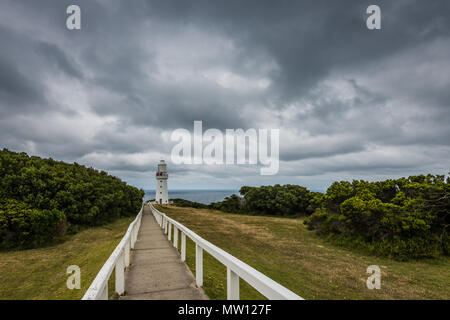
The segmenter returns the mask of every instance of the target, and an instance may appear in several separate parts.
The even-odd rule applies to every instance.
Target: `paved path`
[[[131,256],[131,264],[125,273],[126,295],[119,299],[128,300],[203,300],[208,299],[201,288],[196,287],[195,282],[195,278],[184,262],[181,261],[179,253],[168,240],[151,213],[149,207],[145,205],[140,228],[135,246]]]

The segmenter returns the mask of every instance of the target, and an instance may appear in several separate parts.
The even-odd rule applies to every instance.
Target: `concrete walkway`
[[[208,298],[201,288],[196,287],[195,278],[184,262],[181,261],[179,253],[168,240],[151,213],[149,206],[144,206],[144,210],[140,228],[135,246],[131,256],[131,264],[125,274],[125,288],[126,294],[119,298],[125,300],[207,300]]]

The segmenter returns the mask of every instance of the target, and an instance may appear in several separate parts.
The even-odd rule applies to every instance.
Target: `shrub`
[[[225,198],[223,201],[215,203],[211,203],[208,207],[215,210],[219,210],[221,211],[233,213],[242,213],[243,211],[243,200],[244,199],[234,194]]]
[[[4,248],[21,247],[26,248],[39,246],[49,242],[58,237],[64,235],[65,231],[66,217],[62,212],[56,209],[48,210],[41,210],[32,208],[26,204],[13,200],[5,200],[0,202],[0,248]]]
[[[44,159],[37,157],[30,157],[25,153],[15,153],[5,149],[0,152],[0,199],[13,199],[27,204],[32,208],[51,211],[55,209],[64,213],[70,225],[94,226],[110,222],[119,217],[135,215],[140,209],[144,192],[127,184],[119,179],[110,175],[105,172],[85,167],[76,163],[70,164],[50,159]]]
[[[284,185],[275,184],[277,185],[271,186],[251,187],[245,186],[240,189],[240,193],[244,196],[243,207],[239,201],[238,197],[231,199],[243,212],[258,214],[273,215],[283,215],[306,214],[308,206],[310,205],[310,191],[306,188],[301,186],[288,184]]]
[[[181,207],[185,207],[200,208],[208,208],[208,205],[201,203],[191,201],[179,198],[173,198],[175,199],[170,199],[173,203],[173,205]]]
[[[423,175],[377,182],[356,181],[350,182],[335,182],[328,189],[324,198],[326,203],[305,221],[309,229],[315,229],[320,235],[325,235],[339,243],[364,248],[371,252],[389,256],[399,260],[406,260],[412,258],[432,257],[441,254],[449,255],[449,234],[447,229],[450,225],[450,196],[449,179],[445,180],[444,176]]]

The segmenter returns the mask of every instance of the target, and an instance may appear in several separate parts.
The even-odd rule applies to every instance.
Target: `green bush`
[[[224,200],[220,202],[212,203],[208,206],[209,208],[214,210],[218,210],[231,213],[244,213],[245,211],[243,204],[243,199],[236,195],[234,194],[230,196],[225,198]]]
[[[171,202],[172,200],[173,205],[181,207],[185,207],[200,208],[208,208],[208,205],[201,203],[191,201],[179,198],[170,199]]]
[[[44,210],[34,209],[27,205],[14,200],[5,200],[0,202],[0,248],[4,248],[21,247],[26,248],[39,246],[49,242],[59,236],[64,235],[66,228],[66,216],[60,211],[55,209],[49,210]]]
[[[31,207],[41,210],[58,210],[65,214],[70,227],[77,226],[94,226],[110,222],[119,217],[135,215],[141,208],[144,191],[128,185],[119,179],[110,175],[105,172],[85,167],[76,163],[70,164],[50,159],[44,159],[37,157],[30,157],[25,153],[16,153],[3,149],[0,153],[0,199],[12,199],[25,203]]]
[[[234,194],[220,202],[210,203],[209,208],[226,212],[260,215],[275,215],[279,216],[301,214],[303,215],[312,213],[316,207],[316,202],[310,200],[318,201],[322,194],[318,193],[312,193],[304,187],[296,185],[281,185],[277,184],[273,186],[267,186],[255,187],[243,186],[240,190],[241,197]]]
[[[306,214],[310,203],[310,191],[304,187],[290,184],[282,185],[277,184],[273,186],[250,187],[245,186],[240,189],[240,193],[243,195],[244,199],[241,204],[236,202],[239,199],[233,199],[243,211],[249,213],[271,215],[283,215]]]
[[[351,183],[343,181],[333,183],[327,191],[323,198],[323,202],[305,222],[309,229],[315,229],[320,235],[325,235],[337,242],[349,246],[362,247],[371,252],[389,256],[399,260],[406,260],[412,258],[432,257],[442,254],[449,255],[449,234],[447,229],[450,225],[450,196],[449,177],[446,181],[444,176],[421,175],[393,180],[388,180],[379,182],[355,181]]]

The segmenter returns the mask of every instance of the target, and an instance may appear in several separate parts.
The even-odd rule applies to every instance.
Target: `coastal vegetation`
[[[343,245],[359,247],[363,248],[369,252],[385,255],[400,260],[406,260],[412,258],[436,257],[441,254],[449,256],[450,234],[450,179],[443,176],[423,175],[378,182],[357,181],[349,182],[343,181],[334,183],[330,186],[312,215],[304,220],[309,228]]]
[[[208,208],[208,205],[201,203],[196,202],[183,199],[179,198],[175,198],[173,199],[169,199],[171,200],[173,205],[181,207],[202,208]]]
[[[449,255],[450,237],[450,179],[442,175],[434,175],[428,174],[374,182],[359,180],[334,182],[325,193],[313,192],[304,187],[295,185],[281,185],[254,187],[245,186],[240,189],[241,197],[233,195],[220,202],[210,204],[208,208],[231,213],[257,215],[305,217],[304,222],[310,230],[315,230],[317,234],[343,246],[361,248],[367,252],[390,257],[399,260],[404,260]]]
[[[104,172],[83,166],[76,163],[72,164],[33,156],[29,156],[25,153],[18,153],[3,149],[0,153],[0,248],[28,248],[40,246],[61,238],[67,233],[73,234],[85,228],[102,225],[113,221],[118,218],[134,216],[140,209],[144,192]]]

